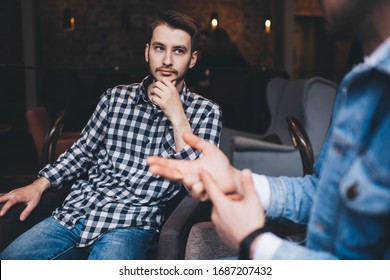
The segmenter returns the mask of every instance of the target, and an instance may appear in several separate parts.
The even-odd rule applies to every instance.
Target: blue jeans
[[[80,248],[76,247],[85,220],[82,219],[77,222],[74,228],[70,230],[63,226],[57,221],[53,217],[49,217],[36,225],[13,241],[4,251],[0,253],[0,259],[20,260],[37,259],[92,259],[96,260],[100,259],[113,260],[117,259],[121,260],[130,259],[149,259],[154,256],[157,246],[157,232],[153,230],[146,230],[134,228],[129,228],[113,229],[102,235],[89,246]]]

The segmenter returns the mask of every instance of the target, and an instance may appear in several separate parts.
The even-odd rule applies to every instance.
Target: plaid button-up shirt
[[[91,244],[97,237],[111,229],[129,227],[158,230],[163,220],[164,209],[168,201],[180,191],[181,185],[151,174],[146,163],[146,156],[157,155],[168,158],[195,160],[201,154],[187,145],[180,152],[176,152],[172,126],[159,107],[153,104],[147,96],[146,88],[151,79],[147,78],[141,83],[118,86],[108,90],[103,94],[93,114],[82,132],[78,141],[52,164],[47,165],[38,174],[48,178],[53,188],[59,188],[64,181],[72,180],[87,172],[88,180],[78,179],[72,186],[70,193],[61,207],[55,210],[53,215],[60,223],[69,228],[73,227],[78,219],[82,218],[86,220],[78,246],[82,247]],[[191,92],[184,86],[180,98],[193,132],[200,137],[215,144],[219,144],[221,129],[221,112],[219,106],[201,96]]]

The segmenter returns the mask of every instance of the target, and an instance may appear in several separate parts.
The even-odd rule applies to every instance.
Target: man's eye
[[[176,48],[175,53],[180,54],[184,54],[185,52],[185,51],[181,49],[177,49]]]
[[[157,51],[163,51],[164,49],[164,48],[160,46],[156,46],[155,49]]]

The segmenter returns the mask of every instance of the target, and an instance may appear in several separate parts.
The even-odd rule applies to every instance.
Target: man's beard
[[[176,83],[177,84],[184,80],[189,69],[190,61],[188,63],[186,67],[186,70],[180,75],[179,76],[179,71],[170,67],[161,66],[156,68],[153,70],[150,64],[150,57],[148,57],[148,65],[150,76],[154,79],[152,80],[157,81],[159,80],[154,73],[158,73],[159,71],[164,70],[171,71],[174,76],[176,76],[174,80]]]
[[[327,21],[327,30],[331,36],[338,40],[360,39],[363,34],[362,33],[366,31],[367,27],[368,15],[373,5],[370,1],[376,1],[374,0],[355,0],[353,1],[345,2],[344,6],[337,10],[338,11],[333,10],[328,14],[324,14]]]

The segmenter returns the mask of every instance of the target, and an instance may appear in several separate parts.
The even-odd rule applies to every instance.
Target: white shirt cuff
[[[253,259],[258,260],[267,260],[272,259],[275,253],[279,248],[282,244],[283,240],[275,235],[269,232],[267,232],[262,234],[259,236],[259,240],[257,241],[255,249],[253,255]]]
[[[266,211],[268,210],[270,202],[270,187],[269,182],[266,176],[252,173],[252,178],[254,183],[255,189],[258,195],[264,209]]]

